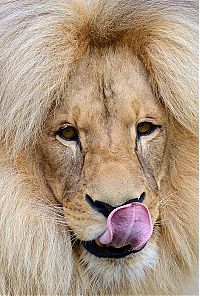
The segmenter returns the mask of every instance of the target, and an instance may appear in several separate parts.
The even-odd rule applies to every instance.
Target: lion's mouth
[[[120,248],[116,248],[109,246],[101,246],[97,245],[96,241],[94,240],[90,241],[86,241],[82,242],[85,249],[90,253],[100,258],[113,258],[117,259],[125,257],[128,255],[141,251],[145,246],[147,244],[144,244],[139,250],[135,250],[130,246],[132,245],[127,245]]]
[[[103,234],[98,237],[94,240],[88,241],[82,241],[84,248],[90,253],[98,257],[103,258],[122,258],[133,253],[141,251],[144,247],[150,238],[153,232],[153,226],[151,216],[149,210],[146,205],[136,202],[131,202],[131,203],[120,206],[111,211],[107,219],[107,227]]]

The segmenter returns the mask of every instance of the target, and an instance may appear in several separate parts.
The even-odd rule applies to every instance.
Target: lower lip
[[[93,241],[92,241],[85,241],[84,240],[83,245],[88,252],[100,258],[113,258],[118,259],[123,258],[133,253],[135,253],[140,251],[144,248],[146,244],[142,246],[139,250],[133,250],[130,244],[121,248],[116,248],[104,246],[105,247],[99,246],[97,245],[94,239]]]

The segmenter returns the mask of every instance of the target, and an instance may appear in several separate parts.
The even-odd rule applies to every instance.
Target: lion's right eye
[[[150,135],[152,133],[159,127],[161,127],[156,125],[155,125],[150,122],[142,122],[138,124],[137,127],[137,133],[139,137],[144,136]]]
[[[78,133],[77,129],[71,126],[68,126],[64,128],[59,130],[57,133],[57,135],[61,138],[66,141],[77,141],[78,139]]]

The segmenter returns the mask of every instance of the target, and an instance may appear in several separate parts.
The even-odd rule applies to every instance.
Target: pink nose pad
[[[151,216],[149,210],[146,205],[136,202],[124,205],[113,210],[109,215],[107,219],[107,229],[103,235],[99,237],[99,241],[103,244],[108,244],[113,247],[120,248],[126,245],[131,245],[134,250],[140,249],[150,238],[153,232],[153,228]]]

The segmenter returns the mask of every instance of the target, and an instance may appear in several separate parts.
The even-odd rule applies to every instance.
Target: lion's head
[[[85,3],[81,1],[67,4],[63,1],[41,3],[36,1],[18,1],[18,3],[3,1],[0,18],[3,29],[0,39],[2,44],[0,64],[5,66],[1,76],[1,162],[1,227],[2,293],[17,295],[44,295],[89,294],[99,295],[128,293],[132,295],[171,294],[180,291],[183,282],[196,264],[197,224],[196,173],[196,142],[195,67],[195,3],[184,5],[181,1],[157,3],[110,1]]]

